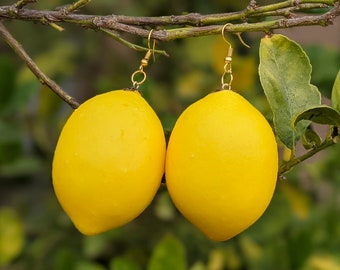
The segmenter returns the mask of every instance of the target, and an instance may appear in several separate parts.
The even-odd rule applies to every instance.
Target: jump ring
[[[131,80],[133,84],[134,87],[138,87],[140,85],[145,82],[146,78],[146,73],[142,70],[138,70],[134,72],[131,76]],[[140,81],[135,80],[135,77],[140,74],[142,75],[142,77]]]

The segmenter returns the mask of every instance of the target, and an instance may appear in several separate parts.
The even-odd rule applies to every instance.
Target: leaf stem
[[[337,140],[337,139],[332,137],[328,137],[317,147],[298,157],[292,159],[282,164],[279,169],[278,175],[280,176],[292,169],[295,166],[306,160],[314,155],[319,152],[334,144],[336,144]]]
[[[120,37],[119,34],[115,33],[112,31],[105,29],[100,29],[101,31],[110,37],[128,47],[134,50],[141,51],[148,51],[149,49],[150,48],[143,47],[132,43]],[[168,57],[169,56],[167,52],[163,50],[155,50],[152,52],[157,53]]]
[[[62,90],[62,88],[56,83],[46,75],[42,72],[26,52],[18,41],[10,34],[1,21],[0,22],[0,35],[14,51],[26,64],[35,76],[39,79],[41,83],[46,85],[54,92],[73,108],[78,108],[79,104],[75,99]]]

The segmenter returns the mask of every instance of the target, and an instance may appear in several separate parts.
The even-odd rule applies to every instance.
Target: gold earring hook
[[[232,47],[230,42],[226,39],[225,34],[226,27],[233,25],[230,23],[228,23],[224,25],[222,29],[222,32],[221,33],[224,41],[231,47]]]
[[[152,29],[151,29],[148,35],[148,48],[151,53],[152,53],[153,59],[155,62],[155,47],[156,41],[154,38],[153,41],[152,49],[150,44],[151,42],[151,40],[152,34],[154,30]]]
[[[232,57],[233,49],[231,44],[225,37],[225,29],[228,25],[232,25],[229,23],[227,24],[225,24],[222,29],[222,37],[223,39],[229,46],[227,55],[224,60],[225,63],[224,68],[224,73],[222,74],[221,81],[221,89],[226,89],[231,90],[231,84],[233,80],[232,67]]]
[[[250,48],[250,46],[248,44],[247,45],[243,39],[242,40],[241,33],[239,32],[235,34],[238,36],[239,40],[241,43],[243,45],[248,48]]]
[[[228,23],[224,25],[222,29],[222,37],[225,42],[229,45],[228,53],[227,57],[230,57],[231,59],[233,50],[231,43],[226,39],[225,34],[225,30],[227,26],[232,25],[231,23]]]
[[[145,55],[143,59],[142,58],[141,63],[138,70],[134,72],[131,76],[131,80],[133,84],[132,88],[134,89],[138,89],[139,86],[143,83],[144,83],[147,77],[146,72],[145,74],[144,68],[148,66],[149,60],[152,54],[154,61],[155,59],[155,45],[156,41],[154,40],[153,39],[153,44],[151,48],[151,38],[153,30],[153,29],[149,31],[148,38],[148,50]],[[137,76],[141,77],[138,81],[136,78]]]
[[[226,29],[227,27],[233,25],[230,23],[228,23],[223,26],[222,31],[222,37],[225,42],[229,45],[229,47],[227,55],[224,60],[225,63],[224,68],[224,72],[221,79],[222,87],[220,88],[231,90],[231,84],[233,80],[232,67],[232,57],[233,49],[231,43],[226,39],[225,35]],[[245,47],[250,48],[250,46],[246,44],[243,40],[241,36],[241,33],[236,33],[242,45],[247,46]]]
[[[226,27],[233,25],[230,23],[228,23],[224,25],[222,29],[222,36],[225,42],[231,47],[230,41],[229,43],[225,37],[225,31]],[[234,33],[238,36],[238,38],[242,45],[243,45],[248,48],[249,48],[251,47],[247,44],[245,42],[241,36],[241,33],[240,32],[236,32],[238,33]]]

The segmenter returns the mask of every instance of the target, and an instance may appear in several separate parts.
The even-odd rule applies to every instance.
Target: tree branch
[[[159,28],[152,32],[152,38],[163,41],[170,41],[176,39],[217,34],[220,32],[224,24],[234,22],[226,30],[231,33],[260,31],[261,32],[269,32],[275,29],[289,28],[310,25],[318,25],[325,26],[333,23],[334,18],[340,15],[340,5],[338,0],[289,0],[264,6],[257,6],[252,0],[246,9],[238,12],[202,15],[197,13],[176,16],[146,17],[137,17],[117,15],[107,15],[103,16],[93,15],[86,15],[70,13],[74,9],[89,2],[80,0],[64,9],[56,10],[38,10],[22,8],[18,9],[15,5],[11,6],[0,6],[0,18],[21,20],[39,22],[44,24],[48,24],[60,22],[74,24],[84,27],[94,29],[104,29],[114,31],[123,32],[147,38],[150,31],[144,27],[153,28]],[[319,9],[324,8],[324,13],[317,15],[308,15],[298,16],[297,12],[309,10]],[[260,20],[260,22],[251,22],[253,19]]]
[[[62,88],[51,79],[43,73],[29,56],[22,47],[19,43],[7,30],[0,20],[0,35],[8,44],[15,52],[26,64],[32,72],[41,82],[41,83],[46,85],[74,109],[78,107],[79,103],[73,98],[63,91]]]

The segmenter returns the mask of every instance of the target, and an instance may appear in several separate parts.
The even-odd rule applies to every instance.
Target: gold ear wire
[[[239,32],[235,34],[238,36],[238,37],[242,45],[243,45],[248,48],[250,48],[250,46],[244,42],[244,41],[241,36],[241,33]]]
[[[229,47],[227,55],[224,60],[225,63],[224,68],[224,72],[221,78],[221,84],[222,84],[221,88],[231,90],[231,84],[233,80],[232,67],[232,57],[233,49],[231,43],[226,39],[225,34],[226,27],[232,25],[231,23],[228,23],[223,26],[222,31],[222,37],[225,42],[229,45]],[[250,46],[246,44],[243,40],[241,36],[241,33],[236,33],[242,45],[247,46],[245,47],[250,48]]]
[[[225,42],[231,47],[230,41],[229,43],[225,37],[225,30],[227,26],[231,26],[232,24],[230,23],[228,23],[224,25],[222,29],[222,36]],[[245,47],[249,48],[251,47],[247,44],[245,42],[241,36],[241,34],[239,31],[238,33],[234,33],[238,36],[238,38],[242,45],[246,46]]]
[[[226,39],[225,34],[225,30],[227,26],[232,25],[231,23],[228,23],[224,25],[222,29],[222,37],[225,42],[229,45],[228,53],[227,57],[231,57],[230,58],[232,57],[233,49],[231,43]]]
[[[155,45],[156,41],[154,40],[153,39],[153,44],[151,48],[151,38],[153,30],[153,29],[149,31],[148,38],[148,50],[146,53],[144,57],[141,61],[141,63],[138,70],[134,72],[131,76],[131,80],[133,85],[132,88],[134,89],[138,89],[139,86],[146,80],[147,76],[144,70],[144,68],[148,65],[150,57],[151,57],[152,54],[154,61],[155,59]],[[135,78],[139,75],[141,78],[139,81]]]
[[[155,47],[156,41],[154,38],[153,42],[152,49],[150,44],[151,42],[151,40],[152,34],[154,30],[152,29],[151,29],[148,35],[148,48],[151,53],[152,53],[153,59],[155,62]]]
[[[232,57],[233,49],[231,44],[225,37],[225,29],[228,25],[232,25],[229,23],[227,24],[225,24],[222,29],[222,37],[223,39],[229,46],[227,55],[224,60],[225,63],[224,68],[224,73],[222,74],[221,81],[221,89],[224,89],[231,90],[231,84],[233,80],[232,67]],[[226,79],[228,80],[226,83]]]

